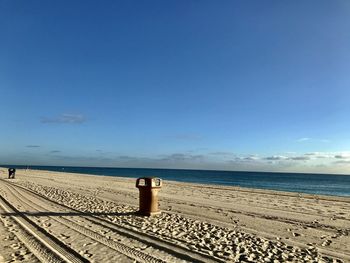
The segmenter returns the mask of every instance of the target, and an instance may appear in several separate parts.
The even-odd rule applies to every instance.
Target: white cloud
[[[317,142],[328,143],[331,141],[327,139],[326,139],[308,138],[310,137],[303,137],[298,139],[295,141],[300,142],[315,141]]]
[[[310,156],[310,158],[317,159],[329,158],[333,158],[334,153],[322,152],[308,152],[310,153],[306,153],[303,155]]]
[[[334,162],[336,164],[350,165],[350,160],[342,160]]]
[[[296,161],[304,161],[312,159],[310,157],[305,155],[295,156],[289,156],[291,157],[276,155],[272,155],[274,156],[269,156],[264,158],[264,160],[273,161],[285,161],[289,160]]]
[[[272,155],[274,156],[269,156],[264,158],[264,160],[274,161],[277,160],[285,160],[289,158],[285,156],[276,155]]]
[[[164,157],[161,161],[168,161],[172,162],[181,161],[179,162],[188,161],[195,161],[202,160],[204,157],[204,155],[196,155],[180,153],[173,153],[175,154],[168,155]]]
[[[186,133],[181,133],[183,134],[178,134],[167,136],[165,137],[178,140],[192,141],[201,140],[202,138],[202,136],[198,134]]]
[[[311,138],[305,137],[301,138],[300,138],[295,141],[299,142],[303,142],[311,140]]]
[[[234,153],[230,152],[220,151],[216,151],[218,152],[213,152],[209,153],[210,155],[219,156],[230,156],[235,155]]]
[[[297,156],[293,157],[289,157],[288,160],[299,161],[305,161],[310,160],[310,157],[306,156]]]
[[[255,155],[251,155],[249,156],[244,158],[244,160],[253,161],[255,161],[261,159],[257,156]]]
[[[344,153],[339,153],[335,155],[334,154],[334,158],[339,159],[350,159],[350,153],[346,152]]]
[[[62,114],[62,115],[55,117],[45,117],[41,118],[41,123],[55,123],[72,124],[80,124],[86,121],[86,119],[84,115],[80,114]]]

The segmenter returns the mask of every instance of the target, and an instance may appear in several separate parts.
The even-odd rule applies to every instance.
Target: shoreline
[[[50,165],[46,166],[40,165],[16,165],[0,164],[0,167],[9,167],[13,166],[18,167],[22,167],[18,169],[21,169],[27,167],[58,167],[79,168],[92,168],[113,169],[138,169],[143,170],[141,169],[154,170],[165,170],[186,171],[200,171],[221,172],[232,172],[253,173],[263,173],[270,174],[268,173],[277,174],[291,174],[312,175],[333,175],[350,176],[350,173],[320,173],[304,172],[300,172],[278,171],[265,171],[231,170],[218,170],[212,169],[214,170],[208,169],[194,169],[166,168],[157,168],[139,167],[133,168],[135,167],[110,167],[88,166],[56,166]],[[41,170],[39,169],[32,169],[35,170]],[[46,170],[49,171],[51,170]]]
[[[350,198],[350,194],[317,193],[313,193],[309,191],[288,190],[284,189],[279,189],[272,187],[256,187],[236,185],[231,185],[227,183],[221,183],[203,182],[198,182],[190,181],[183,180],[165,179],[160,176],[163,181],[175,182],[180,183],[200,185],[203,187],[215,187],[220,188],[235,189],[243,191],[255,191],[276,192],[282,194],[287,194],[307,196],[311,198],[317,198],[315,197],[323,198],[327,198],[331,197],[338,198]],[[110,177],[117,177],[135,180],[139,177],[146,177],[149,175],[133,176],[119,174],[115,175],[111,175],[99,173],[80,172],[60,170],[59,171],[40,169],[29,169],[30,171],[42,171],[64,173],[89,176]],[[134,168],[110,168],[111,169],[129,169],[133,170]],[[329,174],[309,174],[311,175],[320,176]],[[28,169],[22,168],[17,168],[17,170],[21,170],[26,171]],[[300,175],[309,175],[305,173],[294,173]],[[186,169],[170,169],[171,170],[180,170],[187,171]],[[106,169],[101,167],[91,167],[98,169]],[[71,167],[69,168],[82,168],[82,167]],[[145,168],[135,168],[141,170]],[[231,172],[229,171],[220,171],[223,172]],[[154,169],[157,170],[162,170],[164,169]],[[202,170],[193,170],[196,171],[202,171]],[[264,172],[256,172],[259,173],[266,173]],[[255,173],[253,172],[246,172],[249,173]],[[283,174],[289,174],[287,173],[280,173]],[[84,169],[89,167],[83,167]],[[154,170],[153,168],[148,170]],[[51,167],[56,167],[55,165]],[[204,172],[208,170],[203,170]],[[274,174],[279,174],[278,172]]]
[[[169,180],[160,178],[165,182],[168,182],[174,184],[187,184],[205,188],[231,190],[244,192],[251,193],[256,193],[287,196],[302,197],[304,198],[328,200],[341,201],[347,202],[350,200],[350,196],[344,195],[320,194],[316,194],[303,192],[293,191],[287,191],[274,189],[260,188],[249,187],[228,185],[223,184],[201,183],[183,181]],[[88,173],[71,172],[61,171],[56,171],[36,169],[15,169],[18,171],[24,172],[28,171],[33,172],[37,172],[60,173],[81,176],[91,176],[105,178],[116,178],[136,181],[137,177],[113,175],[94,174]],[[0,166],[0,171],[5,168]]]
[[[255,262],[261,262],[270,255],[272,263],[273,259],[285,261],[289,258],[300,262],[311,261],[317,258],[329,262],[326,258],[338,259],[342,262],[350,261],[350,199],[346,197],[323,196],[266,190],[249,189],[240,187],[187,183],[166,180],[158,195],[162,213],[159,217],[147,218],[134,217],[133,212],[138,210],[138,190],[135,186],[135,178],[117,177],[37,170],[17,170],[16,179],[8,180],[6,170],[0,167],[0,193],[12,205],[24,211],[39,211],[27,215],[28,219],[52,234],[63,242],[70,243],[74,250],[79,251],[86,248],[91,256],[94,260],[105,260],[111,254],[102,255],[96,247],[88,245],[87,241],[80,243],[76,241],[80,234],[73,231],[71,235],[60,220],[70,220],[72,215],[83,232],[86,225],[92,225],[89,231],[106,231],[112,240],[124,240],[129,247],[145,247],[135,241],[136,235],[142,235],[152,243],[144,251],[168,262],[176,262],[179,258],[186,261],[181,255],[189,253],[195,257],[204,257],[206,262],[228,261],[235,262],[250,258]],[[84,213],[94,214],[104,225],[108,223],[119,231],[133,231],[133,238],[115,237],[116,233],[94,223],[85,222],[89,217]],[[107,249],[101,240],[99,249]],[[266,252],[260,249],[266,245]],[[183,252],[185,246],[190,250]],[[81,237],[86,240],[92,237]],[[66,238],[60,234],[71,236]],[[160,245],[163,249],[155,248]],[[169,246],[167,251],[164,246]],[[180,249],[177,244],[181,244]]]

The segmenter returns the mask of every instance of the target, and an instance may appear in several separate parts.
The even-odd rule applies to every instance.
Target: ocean
[[[213,184],[229,186],[235,186],[262,189],[266,189],[293,192],[339,196],[350,196],[350,175],[345,175],[290,173],[249,172],[231,171],[195,170],[165,169],[124,168],[81,167],[48,166],[29,166],[30,169],[44,170],[77,173],[99,175],[125,177],[134,178],[151,176],[158,177],[164,180],[170,180],[184,182],[207,184]],[[27,166],[13,165],[0,165],[2,167],[12,167],[22,169],[28,168]]]

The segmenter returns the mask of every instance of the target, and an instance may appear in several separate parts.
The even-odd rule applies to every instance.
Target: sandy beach
[[[15,179],[7,179],[7,169],[0,168],[0,262],[350,262],[350,199],[345,197],[322,196],[211,185],[204,185],[165,181],[159,195],[162,214],[152,217],[144,217],[134,214],[138,209],[138,190],[135,186],[135,179],[32,170],[17,170]]]

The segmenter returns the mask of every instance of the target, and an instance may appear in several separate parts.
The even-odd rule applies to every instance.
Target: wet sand
[[[350,262],[350,198],[313,195],[209,185],[204,185],[164,181],[159,195],[162,214],[154,217],[142,217],[135,214],[138,209],[138,190],[135,186],[135,179],[30,170],[17,170],[15,179],[7,180],[7,169],[0,168],[0,262],[173,262]]]

